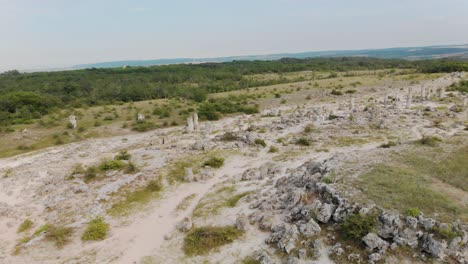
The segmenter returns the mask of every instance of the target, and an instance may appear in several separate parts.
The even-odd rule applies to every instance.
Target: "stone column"
[[[196,111],[193,115],[193,117],[194,129],[197,130],[199,129],[199,124],[198,115]]]
[[[187,125],[186,129],[188,133],[190,133],[194,131],[194,125],[192,116],[189,116],[187,119]]]
[[[145,119],[144,115],[140,113],[138,113],[137,116],[137,121],[139,122],[143,122]]]
[[[76,118],[74,115],[70,115],[69,118],[69,123],[71,128],[74,129],[77,127],[77,123]]]

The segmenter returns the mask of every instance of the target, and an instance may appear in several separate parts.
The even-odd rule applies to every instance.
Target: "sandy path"
[[[259,158],[252,160],[252,157],[241,157],[237,156],[227,160],[225,165],[220,169],[216,171],[215,176],[206,182],[182,184],[172,191],[165,197],[157,202],[157,206],[153,208],[151,213],[143,218],[137,219],[129,225],[121,228],[116,228],[113,233],[118,234],[111,239],[123,242],[121,250],[122,254],[117,260],[111,263],[129,263],[138,262],[142,257],[157,252],[159,248],[164,240],[164,236],[174,231],[176,223],[180,221],[186,216],[190,216],[192,211],[198,202],[212,187],[226,179],[223,175],[233,176],[241,173],[245,170],[245,166],[257,162]],[[198,197],[191,202],[191,206],[182,213],[177,215],[175,211],[178,204],[186,197],[195,193]],[[115,249],[115,245],[111,247]]]

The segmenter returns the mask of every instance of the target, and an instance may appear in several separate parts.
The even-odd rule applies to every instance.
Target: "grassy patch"
[[[464,191],[468,191],[468,146],[464,146],[456,151],[449,154],[447,157],[437,164],[432,172],[435,177],[453,186],[461,189]]]
[[[70,239],[73,234],[73,229],[69,227],[57,226],[49,226],[47,230],[47,232],[45,236],[45,239],[49,241],[53,241],[58,248],[61,248],[70,241]]]
[[[231,226],[225,227],[198,227],[191,230],[186,236],[184,240],[183,249],[184,253],[189,256],[200,255],[206,255],[212,250],[233,242],[233,241],[241,236],[243,232]]]
[[[274,146],[270,146],[269,151],[267,152],[272,153],[276,153],[280,150],[278,148]]]
[[[217,189],[216,191],[209,193],[202,198],[195,208],[193,213],[193,217],[206,217],[212,215],[217,214],[221,208],[228,207],[235,207],[240,199],[245,196],[251,192],[246,192],[238,194],[234,194],[236,190],[234,186],[227,186]]]
[[[203,163],[203,166],[208,166],[214,168],[219,168],[223,166],[224,164],[224,158],[212,157],[211,157]]]
[[[251,193],[252,192],[244,192],[230,197],[226,199],[225,204],[227,207],[231,207],[232,208],[236,206],[238,201],[242,198]]]
[[[263,139],[257,138],[256,140],[255,138],[254,144],[258,146],[266,147],[266,143]]]
[[[105,159],[101,161],[101,162],[98,166],[99,170],[103,172],[111,170],[118,170],[124,168],[125,164],[122,161],[118,160]]]
[[[459,209],[447,196],[430,188],[431,180],[416,168],[400,166],[402,164],[395,164],[395,166],[383,165],[378,165],[369,172],[360,176],[362,183],[366,188],[364,192],[369,198],[378,204],[388,209],[396,209],[403,213],[409,208],[419,208],[425,213],[443,213],[454,216],[456,215]]]
[[[18,227],[17,233],[20,233],[28,230],[33,226],[33,222],[31,220],[27,219],[25,220],[24,220],[22,224]]]
[[[109,214],[113,216],[122,216],[127,215],[132,212],[132,210],[136,209],[137,207],[142,206],[148,203],[153,199],[158,197],[160,192],[164,188],[160,178],[156,180],[152,180],[148,182],[146,186],[140,189],[127,193],[123,199],[119,201],[112,205],[112,206],[108,211]]]
[[[296,145],[305,146],[310,146],[311,144],[309,139],[305,138],[300,138],[298,139],[297,139],[295,143]]]
[[[364,236],[371,232],[375,229],[377,223],[377,219],[376,215],[372,214],[366,215],[358,213],[356,214],[351,214],[346,217],[344,221],[340,226],[343,233],[345,237],[349,239],[360,240]]]
[[[88,223],[86,228],[81,237],[82,241],[97,240],[102,240],[106,238],[109,230],[109,224],[106,223],[102,217],[97,217]]]
[[[440,141],[442,140],[437,137],[433,136],[428,136],[424,135],[418,142],[419,143],[422,145],[433,147],[437,146]]]
[[[193,199],[198,195],[194,193],[186,197],[177,205],[176,210],[178,211],[182,211],[188,208]]]

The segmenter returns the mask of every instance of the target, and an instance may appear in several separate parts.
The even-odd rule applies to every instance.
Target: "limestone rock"
[[[363,241],[371,251],[376,249],[380,251],[380,250],[385,251],[388,247],[389,246],[388,242],[387,242],[374,233],[369,233],[361,239],[363,240]]]

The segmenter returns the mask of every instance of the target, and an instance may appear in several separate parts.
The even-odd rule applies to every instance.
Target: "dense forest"
[[[106,69],[91,69],[55,72],[21,73],[14,71],[10,71],[0,74],[0,125],[19,123],[42,116],[59,107],[75,107],[99,105],[120,101],[137,101],[160,98],[183,97],[200,102],[205,100],[207,93],[212,93],[243,89],[250,87],[288,82],[290,81],[283,78],[268,80],[262,80],[250,77],[254,74],[271,73],[284,73],[309,70],[314,71],[341,72],[360,70],[398,69],[411,69],[428,73],[439,72],[468,71],[468,63],[459,61],[439,60],[413,61],[393,59],[383,59],[354,57],[345,57],[341,58],[322,58],[296,59],[286,58],[274,61],[238,61],[223,63],[184,64],[146,67],[133,67]]]

